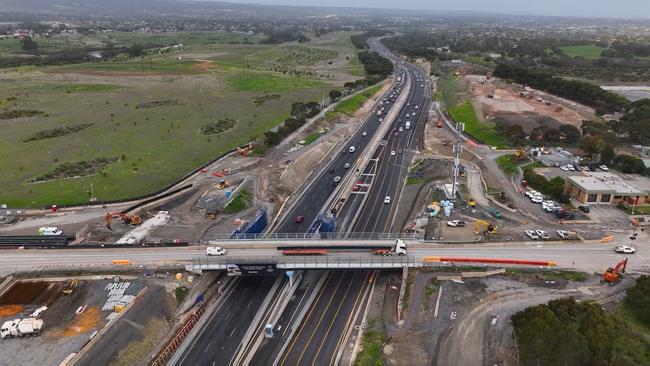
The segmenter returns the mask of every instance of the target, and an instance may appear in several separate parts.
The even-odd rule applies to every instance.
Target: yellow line
[[[348,286],[343,296],[340,301],[335,313],[325,333],[322,337],[321,341],[312,361],[312,365],[315,365],[316,360],[322,349],[323,345],[329,334],[334,323],[335,323],[341,308],[352,286],[353,282],[352,280],[348,282]],[[353,279],[356,274],[357,273],[353,274]]]
[[[349,324],[359,304],[360,297],[366,290],[369,285],[375,281],[371,280],[375,277],[372,276],[377,272],[372,272],[368,275],[367,275],[363,285],[355,300],[355,303],[353,307],[352,311],[348,317],[346,324]],[[337,350],[341,346],[344,340],[346,333],[344,330],[341,334],[337,342]],[[332,356],[328,365],[334,365],[336,360],[336,351]]]
[[[284,365],[287,358],[300,335],[305,325],[311,317],[312,314],[315,308],[315,304],[317,304],[323,293],[332,276],[332,273],[330,273],[327,278],[325,282],[321,288],[317,297],[308,313],[306,318],[302,321],[300,326],[298,332],[294,335],[289,348],[285,352],[284,356],[280,362],[280,365]]]
[[[309,346],[318,328],[318,325],[320,325],[324,316],[329,308],[332,302],[339,287],[345,276],[342,275],[327,304],[313,330],[305,345],[305,346],[300,354],[300,356],[297,361],[297,364],[300,365],[300,362],[304,356],[304,354]]]

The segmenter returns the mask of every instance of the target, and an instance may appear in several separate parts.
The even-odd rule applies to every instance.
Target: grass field
[[[588,59],[593,59],[600,58],[602,53],[606,48],[601,47],[592,45],[579,45],[577,46],[564,46],[560,48],[564,54],[570,57],[582,57]]]
[[[504,148],[509,146],[508,141],[502,136],[501,136],[495,131],[493,123],[483,123],[478,120],[473,105],[469,102],[465,102],[448,109],[449,113],[453,118],[456,121],[465,123],[465,132],[480,142],[491,146],[495,146],[498,148]]]
[[[381,89],[382,85],[376,85],[369,88],[363,92],[349,98],[339,103],[334,110],[336,112],[342,113],[350,115],[359,109],[368,99],[374,95]]]
[[[141,60],[4,70],[0,75],[0,101],[17,97],[2,108],[43,112],[35,116],[0,121],[0,202],[13,207],[38,207],[54,204],[77,204],[89,201],[91,183],[97,200],[123,199],[146,194],[163,188],[188,172],[233,148],[255,139],[287,118],[293,103],[320,100],[322,89],[340,88],[344,82],[358,79],[348,72],[353,62],[345,58],[354,51],[346,48],[350,33],[339,32],[299,45],[307,49],[325,48],[336,52],[336,57],[328,61],[315,59],[333,56],[333,52],[301,50],[313,56],[301,61],[313,65],[291,65],[309,71],[324,67],[332,77],[320,77],[312,75],[290,75],[265,69],[265,62],[277,62],[284,48],[296,45],[277,45],[223,44],[191,45],[181,52],[184,61],[177,62],[177,55],[158,55],[144,60],[144,72]],[[34,178],[48,172],[67,162],[91,161],[104,157],[115,162],[105,166],[98,174],[37,183],[27,183]],[[218,134],[204,135],[200,129],[211,123],[226,119],[236,120],[234,127]],[[82,124],[92,124],[87,128],[61,136],[24,142],[28,137],[59,129],[69,131]],[[240,61],[245,56],[258,63],[259,67],[250,65],[244,70]],[[278,95],[256,104],[268,91]],[[199,68],[194,66],[206,63],[215,67]]]
[[[496,161],[499,167],[506,173],[513,176],[517,174],[518,172],[517,168],[517,164],[513,155],[503,155],[496,159]]]

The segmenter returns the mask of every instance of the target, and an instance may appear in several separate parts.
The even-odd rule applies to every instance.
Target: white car
[[[461,220],[452,220],[447,222],[447,225],[451,227],[461,227],[465,226],[465,222]]]
[[[356,149],[355,150],[355,146],[350,146],[348,151],[350,152],[348,153],[354,153]]]
[[[573,165],[569,164],[568,163],[567,167],[569,171],[575,171],[576,169]]]
[[[535,231],[531,230],[525,230],[525,234],[531,239],[534,240],[538,240],[539,238],[539,237]]]
[[[530,191],[526,191],[525,194],[527,197],[532,198],[533,196],[537,196],[542,195],[538,192],[533,190],[528,190]]]
[[[399,127],[398,131],[401,132],[403,132],[403,127]]]
[[[548,240],[552,238],[543,230],[536,230],[536,233],[540,238],[544,240]]]
[[[56,227],[40,227],[38,230],[38,235],[52,236],[56,236],[64,234],[61,230]]]
[[[615,249],[616,253],[628,254],[632,254],[635,253],[636,249],[632,247],[621,245],[620,246],[616,246]]]
[[[560,169],[564,171],[568,171],[569,169],[567,166],[563,165],[559,167],[561,168]]]
[[[415,109],[418,109],[420,107],[417,105],[415,105]]]
[[[390,156],[395,156],[396,154],[397,153],[393,150],[393,152],[392,150],[390,154],[392,155]]]
[[[610,169],[605,165],[600,165],[599,168],[604,171],[606,172]]]
[[[367,136],[367,132],[364,131],[362,134],[362,136],[365,136],[363,137]]]
[[[539,196],[534,196],[530,198],[533,203],[542,203],[543,201],[543,197]]]
[[[391,200],[391,197],[390,196],[386,196],[384,200],[385,205],[386,204],[390,204]]]
[[[207,247],[206,250],[206,255],[211,256],[221,256],[226,255],[226,250],[221,247]]]
[[[569,239],[575,235],[576,234],[565,230],[557,230],[557,235],[561,238],[567,240],[565,239]]]
[[[378,120],[378,122],[382,122],[383,120],[384,119],[380,117]]]
[[[351,167],[351,163],[345,163],[344,166],[345,169],[349,169]]]

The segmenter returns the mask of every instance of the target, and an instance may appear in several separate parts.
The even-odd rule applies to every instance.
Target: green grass
[[[632,208],[631,206],[628,208],[623,210],[626,212],[626,213],[632,215],[632,214],[637,215],[650,215],[650,205],[638,205],[634,207],[634,213],[632,213]]]
[[[498,148],[505,148],[510,146],[507,140],[495,131],[493,123],[483,123],[478,120],[473,105],[469,102],[465,102],[448,109],[449,113],[455,121],[464,122],[465,124],[465,132],[480,142],[491,146],[495,146]]]
[[[407,177],[406,185],[422,184],[430,182],[432,179],[433,178],[417,177]]]
[[[232,214],[243,210],[247,208],[250,202],[251,196],[250,192],[245,190],[241,190],[234,199],[232,199],[228,205],[224,207],[224,212],[228,214]]]
[[[499,167],[506,173],[513,176],[517,174],[518,173],[517,164],[517,163],[514,156],[512,155],[503,155],[496,159],[496,161]]]
[[[359,109],[366,101],[377,93],[382,87],[381,85],[376,85],[369,88],[362,92],[342,101],[338,104],[334,110],[334,112],[343,113],[349,115],[351,115]]]
[[[321,82],[311,79],[288,76],[279,76],[266,73],[249,72],[245,73],[240,73],[231,77],[228,81],[230,85],[233,89],[238,91],[261,92],[283,92],[289,90],[303,88],[312,88],[321,85]]]
[[[563,53],[569,57],[581,57],[589,59],[595,59],[600,58],[602,53],[606,48],[601,47],[592,45],[578,45],[576,46],[566,46],[560,47]]]
[[[322,136],[322,133],[318,132],[312,132],[304,138],[304,146],[306,146],[312,143]]]
[[[147,58],[128,61],[112,61],[70,65],[52,69],[53,71],[64,72],[86,72],[90,73],[103,72],[109,73],[160,74],[196,74],[203,73],[203,71],[194,67],[199,62],[190,60],[182,60],[154,57],[150,60]]]
[[[49,83],[45,83],[40,86],[43,92],[44,91],[70,93],[101,93],[113,91],[121,87],[119,85],[107,84],[79,83],[67,84]]]
[[[385,333],[381,331],[368,329],[363,334],[361,344],[362,349],[358,354],[354,362],[354,366],[379,366],[384,364],[383,355],[383,347],[387,339]]]

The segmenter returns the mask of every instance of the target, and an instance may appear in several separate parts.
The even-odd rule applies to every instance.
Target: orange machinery
[[[614,268],[608,268],[603,274],[603,280],[608,283],[614,284],[620,281],[624,276],[628,260],[628,258],[625,258],[618,263]]]
[[[106,212],[105,216],[105,220],[106,224],[109,229],[113,218],[119,218],[124,224],[136,226],[141,224],[143,219],[138,215],[128,215],[122,212],[114,213]]]

